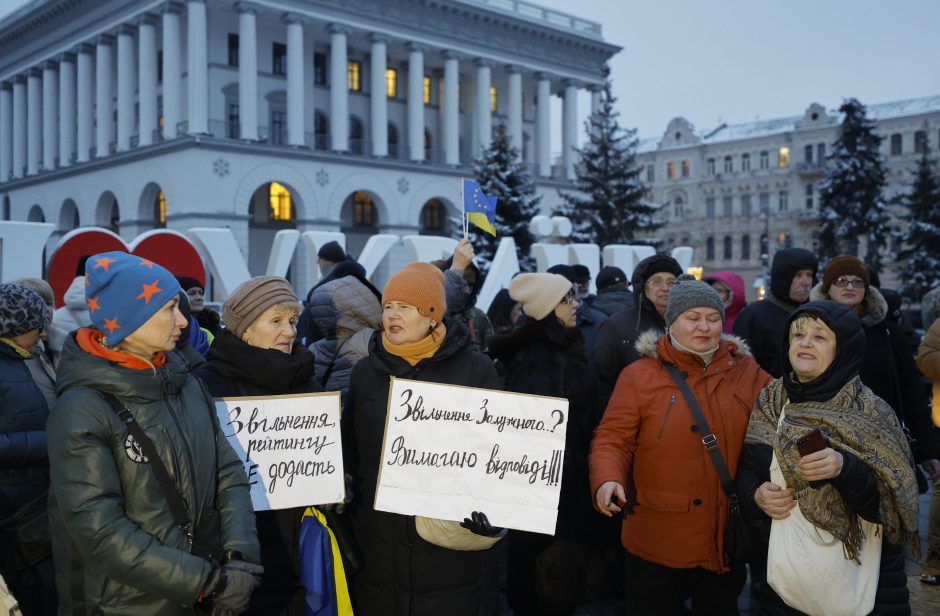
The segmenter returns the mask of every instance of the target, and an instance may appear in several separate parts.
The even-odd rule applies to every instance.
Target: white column
[[[76,158],[77,162],[87,162],[90,158],[90,150],[92,146],[94,88],[93,83],[93,49],[91,45],[83,44],[77,48],[77,79],[76,94],[77,122],[77,145]]]
[[[56,168],[55,160],[58,154],[58,86],[58,66],[56,62],[50,61],[44,64],[42,76],[42,165],[45,170],[51,170]]]
[[[138,140],[139,146],[151,145],[154,141],[154,136],[157,126],[157,55],[155,23],[157,19],[151,15],[145,15],[138,24],[138,69],[139,89],[138,93],[139,117]]]
[[[112,44],[113,38],[109,36],[101,36],[96,44],[96,71],[95,84],[96,116],[96,131],[95,146],[97,159],[109,155],[110,144],[113,139],[113,87],[112,64]]]
[[[287,112],[288,144],[294,146],[304,146],[305,125],[304,120],[304,32],[303,24],[298,17],[289,14],[285,19],[287,26]]]
[[[549,78],[544,75],[538,75],[537,100],[536,133],[538,173],[540,177],[551,177],[551,89]]]
[[[9,181],[11,177],[13,145],[13,98],[11,85],[7,82],[3,82],[0,86],[0,184]]]
[[[577,159],[577,118],[577,86],[568,80],[565,85],[563,104],[562,149],[562,161],[565,177],[570,180],[575,179],[575,167]]]
[[[130,147],[131,135],[134,129],[134,99],[136,82],[133,29],[125,25],[120,28],[117,35],[117,151],[127,151]]]
[[[370,83],[370,121],[372,141],[372,154],[377,157],[385,157],[389,155],[388,148],[388,133],[387,96],[385,76],[387,67],[387,48],[385,39],[375,35],[370,35],[371,47],[370,58],[371,62]]]
[[[590,109],[592,115],[598,112],[600,108],[601,104],[601,96],[602,86],[595,85],[590,87],[591,98]]]
[[[22,75],[14,77],[13,92],[13,149],[12,156],[13,166],[12,177],[17,178],[24,177],[27,152],[27,103],[26,80]]]
[[[410,43],[409,50],[408,89],[407,96],[408,144],[410,161],[423,161],[425,158],[424,143],[425,115],[423,95],[424,69],[424,48]]]
[[[477,60],[476,83],[476,125],[480,151],[488,148],[492,140],[492,119],[490,99],[491,81],[491,69],[488,62],[481,60]]]
[[[187,0],[187,58],[188,134],[208,134],[208,58],[207,43],[208,35],[206,6],[204,0]]]
[[[181,118],[181,67],[180,26],[178,8],[172,4],[164,8],[162,15],[163,68],[162,73],[163,117],[164,121],[163,130],[163,138],[172,139],[178,135],[178,124]]]
[[[511,146],[517,150],[521,159],[524,155],[523,148],[523,130],[522,125],[523,119],[522,76],[517,67],[508,67],[508,88],[507,97],[508,123],[507,127]]]
[[[332,23],[329,27],[331,35],[330,68],[330,124],[331,150],[336,151],[347,151],[349,140],[348,86],[347,73],[347,30]]]
[[[443,133],[445,164],[455,166],[460,164],[459,139],[459,102],[458,98],[459,80],[459,60],[452,54],[445,54],[444,81],[444,99],[443,104],[444,110]]]
[[[238,52],[239,72],[239,138],[245,140],[258,141],[258,89],[256,12],[254,8],[240,3],[238,7],[239,13],[239,48]]]
[[[75,151],[76,123],[77,118],[76,111],[76,88],[75,55],[67,52],[61,56],[59,63],[59,102],[58,107],[59,139],[58,146],[59,166],[64,167],[70,165]]]
[[[28,74],[27,85],[27,174],[32,175],[38,173],[42,155],[42,74],[39,69],[31,69]]]

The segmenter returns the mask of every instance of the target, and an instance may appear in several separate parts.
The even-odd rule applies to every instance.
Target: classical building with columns
[[[146,230],[164,227],[183,231],[196,226],[231,227],[253,273],[263,272],[273,235],[280,229],[346,231],[348,248],[353,255],[376,233],[449,235],[459,207],[459,177],[470,175],[473,158],[490,143],[494,125],[503,124],[535,176],[546,210],[559,203],[558,188],[570,187],[576,156],[578,90],[596,90],[603,80],[601,67],[619,48],[603,41],[600,25],[519,0],[185,0],[35,0],[0,22],[0,196],[3,219],[53,222],[58,226],[49,246],[68,230],[87,225],[110,227],[128,241]],[[304,280],[311,259],[299,247],[292,270],[295,281]],[[561,123],[562,144],[551,144],[553,120]],[[552,98],[562,98],[562,117],[552,119]]]
[[[819,226],[819,183],[826,173],[841,119],[838,111],[813,102],[801,115],[729,125],[725,123],[700,131],[681,116],[670,121],[661,137],[640,140],[637,157],[653,200],[663,205],[662,216],[668,223],[657,233],[667,249],[678,245],[694,247],[696,263],[708,271],[731,270],[743,275],[748,291],[748,299],[755,299],[764,274],[762,254],[772,255],[784,246],[799,246],[814,249]],[[867,105],[867,116],[875,122],[877,133],[883,138],[881,152],[888,167],[886,198],[909,191],[912,174],[922,151],[928,147],[935,153],[940,145],[940,96]],[[884,286],[895,286],[893,263],[883,275]]]

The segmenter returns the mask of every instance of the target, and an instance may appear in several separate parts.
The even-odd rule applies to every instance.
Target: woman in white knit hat
[[[582,334],[576,327],[576,315],[580,303],[571,281],[557,273],[520,274],[511,283],[509,290],[512,299],[521,303],[525,319],[522,325],[510,333],[490,339],[490,353],[505,365],[504,385],[508,391],[569,399],[569,422],[566,435],[566,450],[556,532],[554,537],[511,530],[509,538],[508,599],[516,615],[573,613],[577,606],[604,595],[603,584],[591,583],[591,579],[605,578],[609,563],[604,563],[605,548],[616,545],[616,526],[592,511],[589,497],[587,455],[591,436],[603,410],[595,377],[587,361]]]

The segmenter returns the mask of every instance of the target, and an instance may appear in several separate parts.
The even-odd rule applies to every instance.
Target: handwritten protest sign
[[[568,400],[392,378],[375,505],[376,509],[397,513],[461,521],[473,511],[484,511],[493,525],[554,535],[561,482],[568,414]]]
[[[256,511],[341,502],[345,493],[340,424],[340,392],[325,393],[260,397],[236,397],[216,399],[216,407],[223,433],[244,464],[249,480],[252,503]]]

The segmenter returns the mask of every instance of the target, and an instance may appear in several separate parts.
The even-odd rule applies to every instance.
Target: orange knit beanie
[[[445,287],[445,278],[441,270],[429,263],[421,262],[415,262],[407,265],[398,272],[391,276],[385,286],[382,297],[382,304],[392,301],[398,301],[415,306],[422,315],[441,320],[446,312]]]

